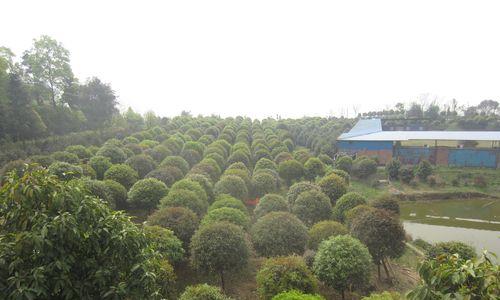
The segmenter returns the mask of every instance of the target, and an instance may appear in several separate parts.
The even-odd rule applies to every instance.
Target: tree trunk
[[[380,282],[381,278],[381,274],[380,265],[380,260],[377,264],[378,279]]]
[[[225,293],[225,286],[224,277],[223,270],[220,271],[221,287],[223,292]]]
[[[382,261],[382,264],[386,273],[387,277],[389,280],[391,279],[386,263],[384,260],[385,259],[380,260]]]
[[[345,300],[345,292],[343,288],[341,292],[342,300]]]

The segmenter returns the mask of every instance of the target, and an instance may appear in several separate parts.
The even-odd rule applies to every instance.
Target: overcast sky
[[[33,38],[46,34],[58,40],[70,51],[73,71],[82,82],[92,75],[112,84],[124,109],[129,106],[141,112],[152,110],[163,116],[173,116],[186,109],[194,114],[243,115],[260,118],[279,114],[284,117],[318,116],[354,114],[354,108],[360,112],[391,107],[394,103],[436,98],[444,103],[455,97],[461,103],[475,104],[484,99],[500,99],[500,1],[437,1],[372,1],[235,1],[186,1],[79,1],[6,0],[1,3],[0,44],[11,48],[18,56],[31,45]]]

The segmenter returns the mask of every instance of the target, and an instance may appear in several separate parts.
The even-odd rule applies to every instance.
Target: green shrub
[[[124,151],[120,148],[116,146],[113,146],[108,145],[101,147],[97,153],[95,154],[98,156],[103,156],[108,157],[113,164],[118,164],[123,163],[126,159],[127,157]]]
[[[322,154],[318,155],[318,157],[325,165],[332,166],[334,165],[334,163],[333,159],[329,156],[325,154]]]
[[[367,205],[359,205],[345,212],[345,216],[344,221],[345,225],[350,228],[353,221],[355,220],[363,214],[367,212],[375,210],[376,209],[371,206]]]
[[[182,171],[183,175],[187,174],[189,170],[189,164],[185,159],[180,156],[168,156],[161,162],[160,166],[162,167],[171,166],[176,167]]]
[[[334,219],[344,223],[345,220],[345,213],[355,207],[359,205],[366,205],[367,201],[365,197],[355,192],[349,192],[340,197],[337,202],[333,210],[333,215]]]
[[[84,188],[88,191],[90,195],[94,196],[108,203],[108,204],[112,209],[116,208],[116,204],[113,200],[110,195],[110,192],[106,184],[102,181],[89,179],[90,178],[82,178],[84,179],[80,179]]]
[[[215,195],[228,194],[232,196],[241,200],[246,200],[248,193],[247,187],[244,181],[240,177],[233,175],[225,175],[214,185],[214,191]]]
[[[320,177],[325,175],[325,167],[323,163],[320,159],[315,157],[311,157],[305,162],[304,167],[305,177],[309,180],[313,181],[316,177]]]
[[[237,162],[240,162],[247,166],[251,165],[250,164],[250,159],[249,154],[241,150],[238,150],[234,152],[228,157],[227,163],[230,164]]]
[[[399,177],[399,173],[401,166],[401,162],[397,159],[390,159],[392,160],[387,163],[385,168],[389,179],[392,180],[397,180]]]
[[[353,162],[353,164],[352,171],[354,175],[358,177],[359,178],[366,178],[376,173],[377,169],[377,163],[375,160],[368,158],[362,157],[357,159]]]
[[[320,245],[313,264],[313,269],[316,276],[327,285],[339,291],[343,294],[346,289],[354,287],[363,287],[368,285],[371,268],[371,256],[366,246],[356,239],[348,235],[343,235],[332,237],[327,240],[323,241]]]
[[[301,164],[305,164],[306,161],[310,158],[311,158],[311,155],[307,149],[301,149],[293,152],[294,159],[295,159],[301,163]]]
[[[399,173],[399,177],[402,182],[408,184],[414,179],[414,172],[413,167],[409,166],[403,166],[405,167],[401,167]]]
[[[462,242],[458,241],[452,241],[448,242],[440,242],[433,245],[427,250],[427,254],[428,258],[437,258],[442,255],[449,255],[458,254],[459,259],[466,260],[471,259],[476,257],[476,252],[475,248]]]
[[[208,199],[208,202],[211,203],[214,201],[214,194],[213,185],[209,178],[207,176],[200,174],[189,174],[186,178],[186,179],[191,180],[197,183],[202,187],[206,194]]]
[[[139,155],[135,155],[131,157],[125,161],[125,164],[129,166],[133,169],[138,173],[139,178],[144,178],[144,176],[156,168],[156,163],[150,156],[142,154]]]
[[[257,220],[251,231],[254,247],[258,254],[266,257],[296,254],[300,255],[304,252],[306,242],[308,237],[307,228],[298,218],[291,214],[286,212],[271,212]]]
[[[49,155],[34,155],[29,158],[29,162],[32,163],[36,163],[40,165],[40,166],[47,167],[51,165],[54,161],[54,159]],[[1,171],[0,173],[1,175]]]
[[[252,184],[254,192],[254,196],[259,197],[261,197],[266,194],[276,192],[277,188],[276,178],[272,175],[266,172],[259,172],[255,174],[254,174],[252,178]]]
[[[338,169],[332,169],[327,172],[327,175],[334,174],[335,174],[344,179],[345,183],[348,185],[350,184],[350,180],[351,176],[346,172],[344,170]]]
[[[191,264],[196,270],[211,274],[215,273],[220,275],[222,286],[224,290],[224,274],[230,271],[233,272],[246,266],[249,255],[249,251],[243,230],[239,226],[226,222],[218,222],[209,225],[203,226],[193,235],[191,242]]]
[[[255,165],[254,169],[254,173],[256,170],[265,169],[269,169],[277,171],[277,165],[271,160],[267,158],[260,158]]]
[[[138,181],[133,185],[128,193],[128,197],[127,201],[132,207],[146,209],[151,209],[158,206],[160,200],[168,193],[168,189],[166,185],[162,182],[156,179],[152,178],[146,178]]]
[[[147,237],[150,241],[151,246],[170,262],[177,263],[183,260],[184,254],[184,250],[182,246],[182,242],[177,238],[171,230],[157,226],[147,226],[147,225],[143,227],[145,233]]]
[[[219,177],[221,172],[219,168],[216,164],[217,163],[211,164],[211,159],[207,159],[203,161],[202,161],[194,166],[193,167],[190,171],[189,173],[192,174],[199,174],[209,177],[212,182],[216,182]]]
[[[287,160],[280,163],[278,168],[280,177],[284,179],[287,183],[287,185],[291,185],[291,184],[294,180],[298,180],[302,177],[304,173],[304,169],[302,165],[299,161],[295,160]]]
[[[293,156],[288,152],[281,152],[274,156],[274,162],[278,165],[288,160],[293,160]]]
[[[193,150],[197,152],[198,153],[200,157],[202,157],[205,149],[205,146],[201,143],[199,142],[189,141],[184,144],[183,151],[189,150]]]
[[[221,154],[217,153],[210,153],[204,156],[205,159],[212,159],[217,162],[219,169],[223,169],[225,165],[225,159]]]
[[[488,182],[486,178],[487,177],[485,177],[481,175],[478,175],[473,178],[473,182],[475,187],[484,188],[486,188],[488,186]]]
[[[188,286],[178,300],[231,300],[231,298],[225,296],[219,288],[205,284],[200,284],[192,286]]]
[[[82,168],[78,166],[76,166],[66,162],[57,161],[55,162],[49,166],[48,171],[52,174],[56,176],[61,180],[66,180],[64,181],[70,180],[75,178],[79,178],[82,176],[83,172]]]
[[[165,198],[160,199],[160,206],[163,207],[177,207],[177,206],[189,208],[199,216],[202,216],[206,211],[208,206],[208,202],[204,201],[198,197],[196,193],[190,190],[178,189],[177,190],[171,189]]]
[[[276,295],[282,292],[293,290],[301,291],[307,293],[315,293],[317,290],[317,281],[314,276],[308,268],[302,258],[297,256],[286,256],[267,259],[258,272],[256,278],[257,284],[257,288],[259,295],[259,299],[271,299]]]
[[[319,191],[312,190],[301,193],[297,198],[292,208],[292,212],[305,224],[309,226],[320,221],[330,219],[331,217],[332,205],[331,207],[330,199],[323,193]]]
[[[87,159],[91,157],[92,155],[92,154],[87,148],[82,145],[73,145],[66,147],[65,151],[71,153],[75,154],[80,159]]]
[[[152,214],[148,217],[147,222],[150,225],[160,226],[172,230],[177,237],[182,241],[184,249],[187,249],[190,242],[192,236],[198,227],[199,223],[199,219],[195,213],[191,210],[187,208],[183,207],[164,207],[159,209]]]
[[[93,168],[96,173],[96,178],[100,180],[102,180],[104,176],[104,174],[112,165],[112,164],[109,158],[104,156],[93,156],[89,161],[89,165]]]
[[[343,235],[348,234],[348,230],[345,226],[340,223],[335,221],[325,220],[326,221],[321,221],[313,225],[309,230],[309,239],[307,244],[309,249],[317,250],[319,245],[322,241],[326,240],[333,236]]]
[[[386,197],[381,197],[374,200],[371,204],[374,208],[383,209],[387,211],[396,215],[399,215],[400,211],[400,208],[398,200],[393,197],[385,196]]]
[[[63,151],[58,151],[51,154],[54,161],[64,162],[72,164],[77,164],[79,163],[79,159],[77,155],[69,152]]]
[[[218,195],[214,202],[211,204],[208,210],[212,210],[217,209],[223,207],[229,207],[233,208],[238,209],[246,214],[248,213],[248,211],[246,207],[241,200],[234,198],[234,197],[227,194],[220,194],[222,195]]]
[[[425,182],[426,181],[428,176],[432,175],[433,171],[432,165],[431,165],[429,161],[425,160],[421,160],[419,164],[417,165],[415,174],[419,177],[420,180]]]
[[[272,300],[324,300],[323,296],[317,295],[305,294],[301,292],[291,290],[293,291],[289,291],[283,292],[273,297]]]
[[[245,183],[245,185],[247,188],[248,189],[250,188],[252,184],[252,180],[250,176],[250,173],[245,169],[246,170],[240,169],[228,169],[224,172],[223,176],[232,175],[240,177]]]
[[[289,189],[287,193],[287,200],[289,204],[291,208],[294,204],[298,196],[303,192],[312,190],[321,191],[320,187],[312,183],[303,181],[305,182],[299,182],[292,185]]]
[[[199,183],[193,180],[185,178],[179,181],[172,185],[171,189],[172,191],[177,190],[188,190],[194,192],[197,196],[200,199],[204,202],[208,202],[208,197],[205,191]]]
[[[204,217],[201,222],[201,226],[204,226],[218,222],[224,221],[240,226],[244,229],[248,229],[250,222],[250,220],[247,214],[238,209],[229,207],[220,207],[222,208],[213,209],[209,211]]]
[[[87,177],[92,179],[96,179],[96,173],[94,169],[90,166],[87,164],[81,164],[78,166],[82,168],[82,175],[83,177]]]
[[[267,194],[261,198],[258,204],[254,210],[254,214],[257,219],[271,212],[283,211],[286,212],[289,210],[288,204],[284,198],[280,195],[276,194]]]
[[[123,151],[126,153],[127,157],[130,157],[136,154],[140,154],[143,153],[143,149],[142,147],[137,144],[126,144],[125,146],[124,144]],[[147,153],[148,150],[152,150],[150,149],[146,149],[145,151],[144,149],[144,153]]]
[[[0,179],[2,179],[7,176],[10,172],[14,172],[18,177],[22,177],[23,173],[24,173],[28,166],[23,160],[13,160],[15,161],[11,161],[8,163],[1,169],[0,174]],[[2,180],[0,180],[0,183],[2,183]]]
[[[333,205],[341,196],[345,194],[347,190],[347,186],[344,180],[339,176],[335,174],[331,174],[324,177],[318,182],[318,184],[322,192],[326,194],[330,199]]]
[[[114,165],[109,168],[104,174],[104,180],[113,180],[123,185],[127,190],[131,188],[134,183],[138,180],[138,176],[137,172],[127,165],[123,164],[117,164],[119,165]]]
[[[180,155],[186,160],[191,167],[201,161],[202,157],[197,151],[188,149],[183,149]]]
[[[351,157],[347,156],[341,156],[343,157],[339,157],[335,162],[335,168],[342,170],[350,174],[353,166],[353,161]]]
[[[124,186],[117,182],[113,180],[107,180],[103,181],[106,186],[108,191],[108,195],[111,200],[112,203],[115,203],[117,209],[124,209],[126,206],[127,195],[127,191]]]
[[[362,300],[403,300],[402,296],[397,292],[391,292],[385,291],[381,293],[374,293],[370,294],[371,295],[367,297],[363,297]]]
[[[172,186],[174,183],[183,178],[183,174],[181,170],[179,168],[172,166],[165,166],[154,170],[146,174],[145,178],[154,178],[159,180],[163,182],[168,187]]]
[[[174,155],[173,154],[166,146],[162,145],[158,145],[152,149],[150,149],[143,152],[153,158],[156,163],[160,163],[168,156]]]

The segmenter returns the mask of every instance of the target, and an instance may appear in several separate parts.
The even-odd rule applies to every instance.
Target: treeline
[[[451,103],[440,106],[437,102],[433,102],[427,105],[421,104],[415,102],[408,105],[401,103],[397,103],[393,108],[380,111],[372,111],[358,115],[363,118],[374,117],[389,119],[382,124],[386,127],[397,127],[410,125],[421,126],[428,130],[500,130],[500,114],[499,102],[494,100],[483,100],[476,106],[460,105],[454,98]]]
[[[18,57],[8,48],[0,46],[0,141],[16,141],[32,139],[54,135],[60,135],[83,130],[93,130],[106,127],[119,112],[117,108],[117,98],[111,86],[94,77],[89,79],[82,83],[74,76],[70,63],[70,53],[60,43],[48,36],[42,36],[34,40],[31,48],[23,52],[22,57]]]

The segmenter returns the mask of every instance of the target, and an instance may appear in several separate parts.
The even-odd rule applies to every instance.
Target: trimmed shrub
[[[257,290],[259,295],[259,299],[265,299],[269,300],[281,292],[293,290],[301,291],[307,293],[315,293],[317,290],[317,280],[308,268],[302,258],[298,256],[286,256],[267,259],[258,272],[256,277],[257,285]]]
[[[171,166],[176,167],[182,171],[183,175],[187,174],[189,170],[189,164],[185,159],[180,156],[168,156],[161,162],[160,166],[162,167]]]
[[[226,171],[234,169],[244,170],[248,174],[250,174],[249,170],[246,165],[241,162],[237,162],[229,165],[226,169]]]
[[[136,208],[151,209],[157,206],[162,198],[168,193],[168,189],[166,185],[162,182],[156,179],[152,178],[146,178],[138,181],[133,185],[128,193],[127,203]]]
[[[305,245],[308,237],[307,228],[296,216],[286,212],[271,212],[257,220],[251,231],[252,239],[255,249],[259,255],[267,257],[293,254],[302,255],[305,249]]]
[[[401,167],[399,171],[399,177],[402,182],[408,184],[414,179],[414,172],[413,167],[409,166],[403,166],[405,167]]]
[[[183,174],[181,170],[179,168],[172,166],[165,166],[154,170],[146,174],[145,178],[153,178],[157,179],[161,181],[169,187],[173,185],[174,183],[183,178]]]
[[[54,161],[64,162],[72,164],[77,164],[79,163],[79,159],[77,155],[69,152],[63,151],[57,151],[51,154]]]
[[[223,294],[220,288],[208,285],[209,284],[200,284],[192,286],[188,286],[178,300],[232,300]]]
[[[334,174],[335,174],[342,178],[346,183],[348,185],[350,184],[350,180],[351,176],[346,172],[344,170],[338,169],[332,169],[327,172],[327,175]]]
[[[267,158],[260,158],[255,165],[254,169],[254,173],[256,170],[265,169],[269,169],[277,171],[277,165],[271,160]]]
[[[302,193],[306,191],[316,190],[317,191],[321,191],[320,187],[312,183],[308,182],[299,182],[294,184],[289,188],[289,189],[287,193],[287,200],[290,207],[294,207],[293,206],[298,196]]]
[[[299,149],[301,150],[297,150],[294,152],[293,153],[294,158],[302,164],[306,164],[305,163],[309,158],[311,158],[311,153],[310,155],[309,150],[303,149]]]
[[[147,222],[150,225],[154,225],[163,227],[172,230],[177,237],[182,241],[184,249],[187,249],[190,242],[192,236],[198,227],[199,223],[199,219],[195,213],[191,210],[187,208],[183,207],[164,207],[157,210],[152,214],[148,217]]]
[[[126,160],[125,163],[137,172],[139,176],[139,178],[144,178],[144,176],[156,168],[156,163],[150,156],[142,154],[138,154],[140,155],[135,155]]]
[[[90,166],[87,164],[81,164],[79,165],[82,169],[82,175],[83,177],[87,177],[91,179],[96,179],[96,173],[94,169]]]
[[[124,186],[117,182],[113,180],[106,180],[104,181],[103,181],[107,188],[109,197],[110,198],[112,203],[115,203],[117,209],[124,209],[126,206],[127,195],[127,191]]]
[[[88,179],[90,178],[84,178],[79,180],[81,181],[84,187],[88,192],[89,194],[94,196],[108,203],[111,208],[115,208],[116,207],[116,203],[111,199],[110,192],[107,187],[105,183],[103,181]]]
[[[113,164],[118,164],[123,163],[126,159],[127,157],[124,151],[120,148],[116,146],[107,145],[102,147],[101,147],[97,153],[95,154],[98,156],[103,156],[108,157]]]
[[[292,208],[292,212],[301,220],[307,225],[310,226],[313,224],[323,220],[330,219],[331,217],[332,205],[331,207],[330,199],[323,193],[319,191],[312,190],[301,193],[297,198]]]
[[[210,153],[204,156],[206,157],[203,158],[208,159],[212,159],[217,162],[219,169],[221,170],[224,168],[225,164],[225,160],[223,156],[221,154],[217,153],[213,152],[215,153]]]
[[[57,161],[50,165],[48,169],[49,173],[56,176],[61,180],[67,181],[75,178],[79,178],[82,176],[83,172],[82,168],[78,166],[76,166],[66,162]]]
[[[292,290],[293,291],[289,291],[283,292],[273,297],[272,300],[324,300],[325,298],[321,297],[323,296],[317,295],[305,294],[301,292]]]
[[[201,161],[202,157],[196,150],[187,149],[183,149],[181,153],[181,157],[183,157],[188,163],[191,167]]]
[[[334,219],[344,223],[345,217],[345,213],[355,207],[359,205],[366,205],[367,201],[365,197],[355,192],[349,192],[340,197],[336,203],[335,207],[333,209],[333,215]]]
[[[250,173],[245,169],[246,170],[240,169],[227,169],[224,173],[223,175],[225,176],[230,175],[238,176],[239,177],[244,181],[247,188],[248,189],[250,189],[252,185],[252,180],[250,176]]]
[[[218,222],[224,221],[240,226],[245,229],[248,229],[250,222],[248,215],[240,210],[235,208],[225,207],[220,207],[222,208],[213,209],[209,211],[204,217],[201,222],[201,226],[204,226]]]
[[[332,237],[327,240],[322,242],[320,245],[313,264],[313,269],[316,276],[327,285],[339,291],[343,294],[345,290],[351,287],[365,287],[369,282],[369,278],[371,270],[371,256],[366,246],[356,239],[348,235],[342,235],[340,236]]]
[[[316,177],[320,176],[320,177],[325,175],[325,167],[323,163],[320,159],[315,157],[311,157],[305,162],[304,167],[305,177],[309,180],[313,181]]]
[[[179,181],[172,185],[171,190],[188,190],[194,192],[197,196],[199,198],[204,202],[208,202],[208,197],[205,191],[198,182],[195,181],[190,179],[185,178]]]
[[[192,150],[196,151],[199,155],[199,157],[202,157],[205,149],[205,146],[201,143],[199,142],[189,141],[185,143],[183,148],[183,152],[187,150]],[[197,140],[199,137],[195,139]]]
[[[228,207],[237,209],[245,213],[247,215],[248,211],[246,207],[241,200],[234,198],[234,197],[227,194],[222,194],[218,196],[217,196],[216,200],[211,204],[208,210],[209,211],[223,207]]]
[[[322,241],[326,240],[333,236],[344,235],[349,233],[348,229],[340,223],[335,221],[326,220],[317,223],[312,226],[309,230],[309,239],[307,244],[309,249],[317,250],[319,245]]]
[[[163,207],[177,207],[177,206],[189,208],[199,216],[202,216],[206,211],[208,206],[208,202],[204,201],[198,197],[196,193],[190,190],[178,189],[177,190],[171,189],[165,198],[160,199],[160,206]]]
[[[249,166],[250,164],[250,159],[249,154],[242,150],[238,150],[234,152],[228,157],[227,163],[230,164],[237,162],[242,162],[244,165]]]
[[[112,165],[112,164],[109,158],[104,156],[93,156],[89,161],[89,165],[93,168],[96,173],[96,178],[100,180],[102,180],[104,176],[104,174]]]
[[[171,230],[157,226],[150,226],[146,225],[143,228],[147,238],[150,240],[150,245],[164,257],[168,259],[168,261],[173,263],[177,263],[183,260],[184,255],[184,251],[181,240],[178,239]]]
[[[224,274],[229,271],[233,272],[246,266],[249,255],[249,251],[243,230],[239,226],[226,222],[219,222],[203,226],[193,235],[191,242],[191,264],[195,269],[206,273],[219,274],[222,285],[222,289],[224,289]]]
[[[291,185],[292,181],[300,179],[303,175],[304,173],[304,169],[302,165],[299,161],[295,160],[287,160],[285,161],[280,163],[278,168],[280,177],[284,179],[287,183],[287,185]]]
[[[275,192],[277,189],[277,185],[276,178],[272,175],[266,172],[259,172],[255,174],[254,175],[252,179],[252,183],[254,194],[257,197],[261,197],[266,194]]]
[[[344,221],[345,225],[350,228],[352,223],[355,219],[359,217],[363,214],[367,212],[375,210],[376,209],[371,206],[367,205],[359,205],[345,212],[345,216]]]
[[[375,160],[369,158],[363,157],[362,158],[356,159],[353,163],[352,171],[354,175],[358,177],[359,178],[366,178],[376,173],[377,169],[377,164]]]
[[[342,170],[350,174],[352,169],[353,163],[353,161],[351,157],[347,156],[340,156],[335,162],[335,168]]]
[[[34,155],[29,158],[29,162],[32,163],[36,163],[40,165],[40,166],[47,167],[51,165],[54,161],[54,159],[49,155]],[[1,171],[0,173],[1,175]]]
[[[141,154],[143,151],[143,148],[137,144],[126,144],[123,148],[124,151],[127,155],[127,157],[133,156],[135,154]],[[144,153],[148,153],[147,151],[152,149],[146,149],[144,152]]]
[[[201,162],[197,164],[190,170],[189,174],[198,174],[206,176],[213,182],[216,182],[220,175],[220,170],[217,166],[213,164],[208,161],[201,161]]]
[[[459,241],[452,241],[448,242],[440,242],[433,245],[427,250],[427,258],[436,258],[442,255],[449,255],[458,254],[459,258],[463,260],[468,260],[476,257],[476,252],[475,248],[469,245]]]
[[[244,181],[240,177],[233,175],[225,175],[214,185],[214,191],[215,195],[228,194],[238,199],[242,200],[246,200],[248,193],[247,187]]]
[[[335,174],[331,174],[324,177],[318,182],[318,184],[324,194],[325,193],[330,199],[333,206],[336,202],[341,196],[345,194],[347,190],[347,186],[344,180],[339,176]]]
[[[318,155],[318,158],[326,165],[333,166],[334,164],[334,163],[333,159],[329,156],[325,154],[322,154]]]
[[[75,154],[80,159],[87,159],[91,157],[92,155],[92,154],[87,148],[82,145],[72,145],[67,147],[66,147],[65,151]]]
[[[419,178],[420,180],[425,182],[426,181],[428,176],[432,175],[433,171],[432,165],[431,165],[429,161],[425,160],[421,160],[416,169],[416,174]]]
[[[283,162],[289,160],[293,160],[293,156],[288,152],[281,152],[274,156],[274,162],[278,165]]]
[[[401,167],[401,162],[397,159],[391,159],[386,165],[385,169],[389,179],[392,180],[397,180],[399,177],[399,171]]]
[[[280,211],[287,212],[289,209],[288,204],[284,198],[280,195],[276,194],[267,194],[261,198],[258,204],[254,210],[254,214],[257,219],[271,212],[276,212]]]
[[[197,183],[202,187],[206,194],[208,198],[208,202],[211,203],[213,202],[214,198],[213,184],[207,176],[200,174],[189,174],[186,178],[186,179],[191,180]]]
[[[396,215],[399,215],[400,211],[399,201],[392,197],[386,196],[385,197],[381,197],[374,200],[371,204],[374,208],[381,209],[383,209],[387,211]]]
[[[123,185],[127,190],[131,188],[134,183],[139,179],[137,172],[127,165],[123,164],[117,164],[119,165],[114,165],[109,168],[104,174],[104,180],[113,180]]]

